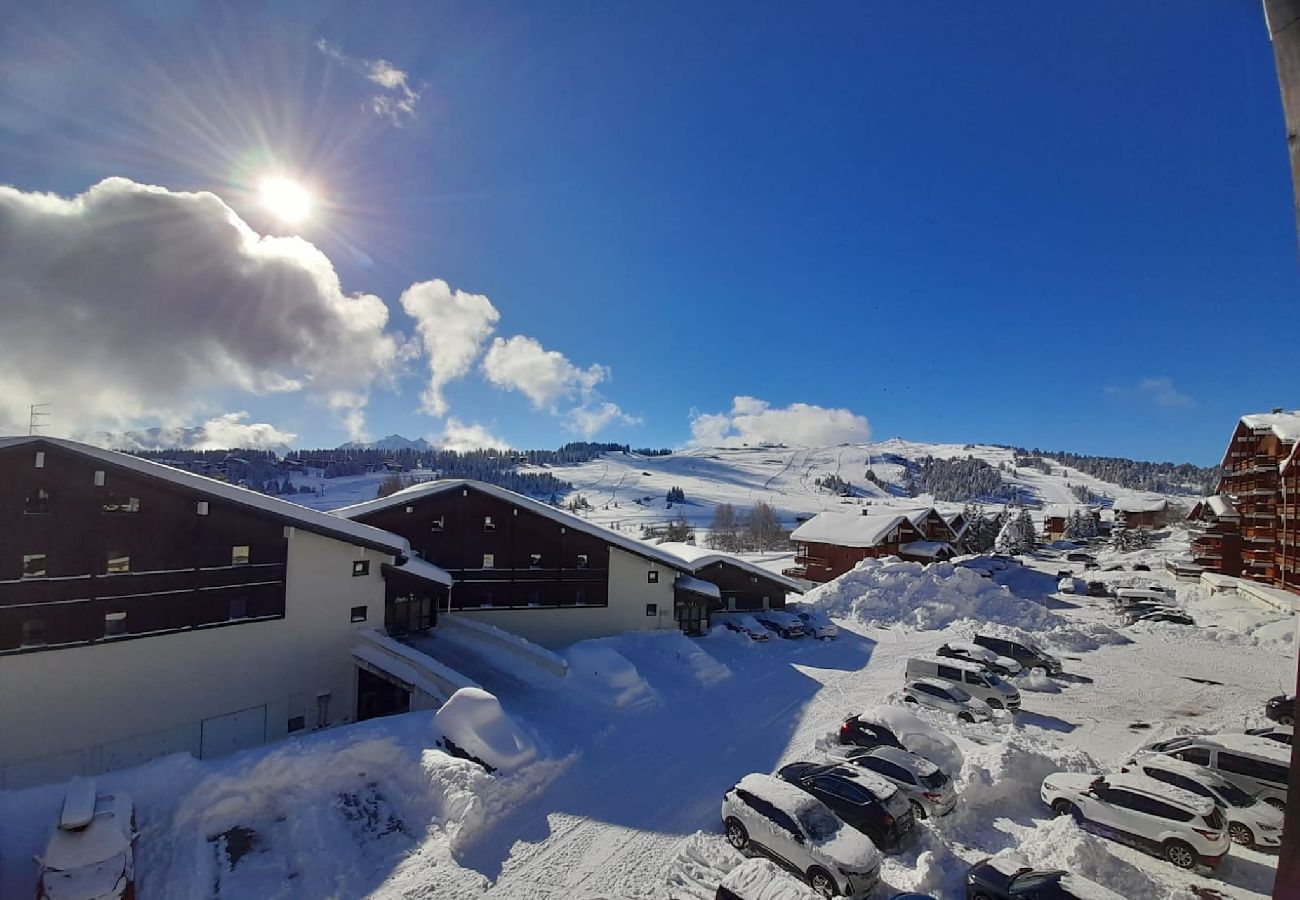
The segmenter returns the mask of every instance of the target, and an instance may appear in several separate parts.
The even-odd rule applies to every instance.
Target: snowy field
[[[563,678],[483,651],[444,630],[420,641],[423,649],[487,687],[538,745],[539,759],[503,778],[437,751],[433,714],[415,713],[333,730],[207,763],[179,756],[102,777],[102,784],[134,794],[141,819],[137,871],[139,900],[162,898],[641,898],[706,898],[740,857],[724,842],[718,818],[722,793],[748,772],[770,772],[790,761],[820,758],[820,748],[847,715],[897,700],[905,659],[970,635],[979,622],[1007,629],[1027,627],[1064,660],[1067,673],[1043,693],[1023,684],[1024,710],[1013,722],[967,726],[922,712],[923,717],[953,738],[963,754],[958,809],[943,820],[923,822],[917,845],[885,860],[880,897],[907,888],[957,898],[969,863],[1015,849],[1036,865],[1064,867],[1107,885],[1129,899],[1192,898],[1191,887],[1213,887],[1229,898],[1268,897],[1277,857],[1235,846],[1216,877],[1186,874],[1163,861],[1080,832],[1071,822],[1050,819],[1037,794],[1042,776],[1059,769],[1104,771],[1123,763],[1141,743],[1181,731],[1232,729],[1260,723],[1263,700],[1295,682],[1289,621],[1179,585],[1179,598],[1208,629],[1164,625],[1125,629],[1103,600],[1051,595],[1058,560],[1045,559],[1009,578],[1016,596],[969,572],[910,564],[868,565],[811,598],[836,615],[843,631],[835,642],[774,640],[758,646],[722,629],[695,641],[676,633],[634,634],[571,647],[572,672]],[[59,789],[49,787],[0,794],[0,897],[29,896],[36,873],[30,861],[58,807]],[[1159,550],[1141,554],[1158,571],[1098,573],[1116,585],[1163,578]]]

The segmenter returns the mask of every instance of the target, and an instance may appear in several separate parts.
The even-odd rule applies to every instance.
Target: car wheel
[[[838,897],[840,893],[833,878],[823,869],[816,867],[809,869],[807,876],[809,883],[813,890],[821,896],[827,898]]]
[[[905,703],[917,704],[919,701],[915,697],[908,695],[903,698]]]
[[[996,710],[1000,710],[1004,708],[1002,702],[996,699],[990,699],[986,701],[990,708]]]
[[[960,720],[967,723],[974,723],[974,718],[972,714],[964,711],[958,714],[959,721]]]
[[[1053,813],[1057,816],[1064,816],[1069,815],[1077,821],[1081,819],[1081,814],[1077,806],[1068,800],[1062,798],[1053,802],[1051,806]]]
[[[927,814],[924,806],[915,800],[908,801],[912,808],[915,818],[919,820],[927,818]]]
[[[1243,823],[1235,822],[1229,823],[1228,833],[1231,840],[1238,845],[1250,847],[1255,844],[1255,837],[1251,829]]]
[[[1287,726],[1294,726],[1294,717],[1290,715],[1284,715],[1278,718],[1279,724]]]
[[[1285,812],[1286,808],[1285,802],[1275,797],[1265,798],[1265,802],[1278,809]]]
[[[1193,869],[1197,862],[1197,855],[1194,849],[1185,842],[1177,840],[1170,840],[1164,846],[1164,856],[1169,862],[1182,869]]]
[[[729,843],[737,850],[744,850],[749,844],[749,836],[743,824],[734,818],[727,818],[725,825],[726,836]]]

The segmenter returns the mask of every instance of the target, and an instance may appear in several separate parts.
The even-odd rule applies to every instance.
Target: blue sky
[[[0,255],[26,302],[0,340],[32,363],[87,370],[52,382],[0,366],[12,429],[29,403],[49,398],[64,429],[204,421],[236,410],[312,445],[338,444],[360,427],[372,434],[444,435],[449,419],[520,446],[548,446],[579,437],[681,447],[695,436],[857,437],[864,416],[874,437],[1009,443],[1151,458],[1215,462],[1239,413],[1300,405],[1300,372],[1273,349],[1297,331],[1296,237],[1283,122],[1269,38],[1258,5],[1191,1],[1172,13],[1154,4],[1001,4],[995,12],[960,3],[741,4],[518,4],[5,4],[0,46],[0,177],[31,246],[64,248],[39,264]],[[191,214],[181,200],[139,226],[140,253],[118,232],[110,254],[72,225],[33,197],[39,191],[72,198],[112,175],[179,192],[212,191],[257,233],[299,234],[325,254],[345,294],[374,295],[391,311],[381,335],[328,293],[282,298],[283,271],[227,296],[204,297],[192,270],[168,281],[168,217]],[[461,335],[460,374],[442,378],[434,416],[425,393],[434,357],[398,298],[412,285],[436,279],[451,285],[425,305],[429,332]],[[315,191],[319,211],[296,227],[268,215],[254,189],[264,174],[292,174]],[[495,311],[470,340],[442,312],[458,290],[463,308]],[[197,342],[169,364],[152,358],[172,326]],[[337,317],[356,333],[305,339],[300,323]],[[130,324],[102,356],[77,352],[118,319]],[[483,367],[495,339],[530,338],[501,347],[490,376]],[[72,323],[60,338],[42,329],[51,318]],[[247,352],[232,321],[257,331]],[[48,270],[74,256],[77,278]]]

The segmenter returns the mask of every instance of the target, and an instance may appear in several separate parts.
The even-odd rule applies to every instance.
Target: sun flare
[[[288,178],[277,176],[263,179],[258,187],[262,203],[276,217],[288,223],[299,223],[310,215],[313,203],[311,194],[300,184]]]

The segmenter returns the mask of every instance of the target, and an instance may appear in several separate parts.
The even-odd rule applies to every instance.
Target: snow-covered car
[[[1127,608],[1135,604],[1146,603],[1162,604],[1168,606],[1173,604],[1173,598],[1162,590],[1150,588],[1121,588],[1116,590],[1113,603],[1118,608]]]
[[[865,721],[858,716],[850,716],[841,724],[838,734],[840,744],[868,748],[879,746],[892,746],[902,748],[903,746],[891,729],[885,725],[873,722]]]
[[[1110,596],[1110,590],[1106,583],[1101,581],[1088,581],[1086,591],[1087,595],[1093,597],[1105,597]]]
[[[845,823],[866,835],[879,850],[888,853],[898,853],[914,836],[915,816],[907,800],[895,785],[874,773],[859,768],[832,763],[796,762],[780,767],[777,776],[808,792],[820,800]]]
[[[1002,656],[987,648],[971,642],[949,642],[942,645],[935,651],[937,656],[981,663],[999,675],[1006,676],[1018,675],[1022,670],[1021,664],[1011,657]]]
[[[740,613],[721,613],[712,615],[712,624],[721,625],[731,631],[745,635],[751,640],[757,642],[766,642],[771,638],[767,629],[752,615]]]
[[[952,812],[957,802],[957,796],[952,780],[933,763],[917,755],[895,747],[883,746],[869,749],[843,745],[827,749],[827,756],[833,761],[862,768],[893,782],[908,800],[917,818],[940,817]]]
[[[1249,729],[1244,733],[1253,736],[1260,737],[1293,747],[1294,725],[1276,725]]]
[[[919,658],[909,658],[905,665],[905,677],[910,681],[926,678],[957,685],[995,710],[1005,709],[1014,712],[1020,709],[1022,700],[1019,691],[982,663],[974,663],[956,659],[945,659],[935,660]]]
[[[973,640],[975,644],[990,650],[999,655],[1013,659],[1024,668],[1043,668],[1050,676],[1060,676],[1063,672],[1063,666],[1058,658],[1048,653],[1036,644],[1026,639],[1016,640],[978,633]]]
[[[533,761],[537,755],[536,744],[503,710],[496,696],[478,687],[464,687],[455,691],[434,715],[434,723],[441,735],[440,744],[451,754],[480,764],[490,773],[497,771],[508,774]]]
[[[992,711],[988,704],[972,696],[961,687],[936,679],[922,678],[907,682],[903,690],[903,701],[907,703],[925,706],[949,713],[966,722],[978,722],[987,721],[992,718]]]
[[[817,610],[802,609],[794,612],[803,624],[807,633],[812,636],[819,639],[832,639],[837,637],[840,629],[823,613]]]
[[[1031,868],[1022,857],[1012,853],[986,859],[973,865],[965,877],[965,895],[968,900],[1064,900],[1125,900],[1122,896],[1086,878],[1060,870],[1039,870]]]
[[[723,878],[716,891],[714,900],[818,900],[821,896],[802,880],[787,872],[768,859],[762,858],[750,858],[734,868]]]
[[[793,639],[805,636],[806,632],[802,621],[792,613],[780,610],[767,610],[759,612],[755,612],[753,616],[759,623],[770,631],[786,639]]]
[[[1222,862],[1231,845],[1224,815],[1212,800],[1142,775],[1121,773],[1100,777],[1084,773],[1060,772],[1045,777],[1041,789],[1041,799],[1058,815],[1071,815],[1082,825],[1104,836],[1160,856],[1180,868],[1191,869],[1199,865],[1215,868]]]
[[[1181,611],[1170,609],[1151,610],[1140,613],[1132,613],[1126,618],[1127,624],[1158,623],[1163,623],[1190,626],[1197,624],[1191,616]]]
[[[1152,742],[1142,746],[1142,750],[1166,754],[1212,770],[1248,793],[1280,809],[1286,809],[1291,752],[1289,746],[1264,738],[1240,733],[1224,732],[1210,735],[1186,735]]]
[[[134,893],[134,861],[133,846],[136,835],[133,803],[124,793],[99,793],[96,780],[77,776],[69,782],[57,825],[51,833],[42,856],[38,857],[39,875],[37,890],[37,900],[111,900],[131,897]]]
[[[1140,755],[1122,768],[1121,772],[1135,772],[1210,799],[1218,805],[1228,819],[1228,835],[1233,842],[1245,846],[1276,847],[1280,845],[1284,815],[1280,810],[1250,795],[1205,767],[1195,765],[1177,758],[1157,753],[1146,753]]]
[[[879,883],[881,856],[871,840],[836,817],[826,805],[806,791],[774,776],[755,773],[746,776],[723,796],[721,816],[727,840],[737,851],[757,850],[798,873],[823,897],[866,898]]]
[[[899,744],[904,749],[934,763],[944,772],[960,772],[964,761],[962,752],[952,738],[920,718],[905,707],[898,705],[878,705],[864,710],[855,717],[858,722],[884,729],[893,738],[893,742],[881,741],[867,746]]]
[[[1086,591],[1086,582],[1082,579],[1070,575],[1059,578],[1057,587],[1058,593],[1071,594],[1084,594]]]

